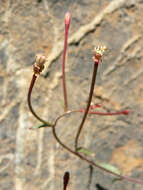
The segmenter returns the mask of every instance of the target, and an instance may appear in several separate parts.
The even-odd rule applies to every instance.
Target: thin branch
[[[33,74],[31,82],[29,88],[27,99],[28,105],[30,110],[34,117],[44,124],[50,127],[51,126],[53,125],[51,123],[44,120],[37,115],[32,106],[31,102],[31,98],[32,90],[34,86],[35,82],[37,78],[37,75],[35,74]]]
[[[88,114],[93,114],[97,115],[106,116],[119,115],[128,115],[129,113],[129,111],[127,110],[122,110],[124,111],[110,112],[101,112],[89,111]],[[81,110],[74,110],[74,112],[85,112],[85,110],[83,109]]]
[[[85,112],[83,116],[83,118],[79,127],[78,130],[75,140],[75,150],[77,150],[78,146],[78,140],[82,129],[88,113],[89,111],[90,106],[92,99],[94,88],[95,83],[96,79],[97,72],[99,61],[97,60],[98,61],[94,63],[94,66],[92,80],[90,90],[88,101],[87,106]]]
[[[143,185],[143,181],[141,181],[137,179],[126,176],[121,175],[107,169],[106,169],[103,167],[88,159],[82,155],[80,154],[76,151],[74,151],[62,142],[59,138],[56,133],[56,128],[55,130],[58,120],[60,119],[64,116],[68,114],[68,113],[66,113],[57,118],[53,126],[52,125],[52,129],[53,135],[57,142],[64,148],[71,153],[80,158],[80,159],[85,161],[91,165],[95,166],[96,168],[101,169],[101,170],[113,175],[119,177],[119,179],[120,179],[132,182],[134,183]],[[70,113],[72,112],[68,112]]]
[[[67,48],[68,34],[70,23],[71,18],[70,13],[67,12],[65,16],[65,32],[64,47],[63,54],[62,69],[62,81],[63,87],[64,103],[64,111],[66,112],[68,109],[68,105],[67,94],[66,83],[65,68],[66,54]]]

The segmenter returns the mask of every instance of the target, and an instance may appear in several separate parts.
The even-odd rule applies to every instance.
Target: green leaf
[[[104,167],[103,168],[108,170],[116,174],[121,175],[121,171],[119,169],[112,165],[107,163],[103,163],[97,162],[97,163],[100,167]]]
[[[78,152],[83,153],[87,155],[94,156],[94,153],[90,151],[89,150],[82,147],[81,147],[77,149]]]
[[[41,124],[41,125],[34,127],[30,128],[32,129],[36,129],[45,127],[49,127],[45,124]]]
[[[114,178],[112,181],[112,183],[116,183],[115,182],[123,180],[122,178]]]

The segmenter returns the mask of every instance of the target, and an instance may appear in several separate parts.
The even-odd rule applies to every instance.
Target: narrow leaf
[[[107,163],[103,163],[97,162],[97,164],[105,169],[106,169],[119,175],[121,175],[121,171],[119,169],[112,165]]]
[[[95,156],[95,154],[87,149],[85,148],[81,147],[77,149],[78,152],[86,154],[86,155]]]
[[[29,128],[31,129],[37,129],[45,127],[49,127],[45,124],[43,124],[33,127]]]

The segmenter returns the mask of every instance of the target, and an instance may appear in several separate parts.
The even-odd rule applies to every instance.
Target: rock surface
[[[0,190],[47,190],[63,189],[62,179],[65,171],[69,171],[71,176],[69,187],[70,190],[142,190],[143,186],[124,181],[113,183],[114,177],[80,160],[62,148],[55,140],[50,129],[46,128],[31,130],[29,128],[40,124],[30,113],[26,102],[28,89],[32,75],[32,64],[37,53],[42,52],[48,57],[46,67],[42,75],[38,79],[32,94],[32,104],[37,113],[44,118],[53,121],[58,116],[63,113],[63,108],[61,105],[63,101],[63,95],[61,85],[61,64],[63,47],[64,29],[64,16],[67,11],[70,11],[72,16],[70,31],[68,54],[67,75],[68,97],[70,109],[75,109],[86,106],[93,67],[92,62],[92,53],[94,46],[105,45],[110,49],[103,59],[103,64],[100,66],[93,99],[93,103],[102,103],[101,111],[105,112],[111,110],[116,111],[126,109],[132,110],[129,115],[107,117],[95,116],[89,116],[85,124],[84,129],[81,135],[80,145],[90,150],[95,153],[95,157],[91,159],[113,164],[121,170],[123,174],[135,177],[143,180],[143,87],[143,35],[143,0],[72,0],[13,0],[0,0],[0,6],[0,93],[0,179]],[[68,146],[73,147],[75,133],[81,120],[81,114],[74,114],[63,119],[58,123],[57,130],[58,135]]]

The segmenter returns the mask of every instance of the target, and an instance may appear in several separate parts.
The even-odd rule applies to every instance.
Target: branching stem
[[[132,182],[134,183],[143,185],[143,181],[141,181],[137,179],[131,177],[125,176],[119,174],[104,168],[104,167],[101,166],[97,164],[97,163],[90,160],[85,157],[76,151],[74,151],[62,142],[59,138],[56,133],[56,127],[58,120],[59,120],[63,117],[69,113],[66,113],[62,115],[57,118],[53,126],[52,125],[52,129],[53,135],[57,142],[65,149],[76,156],[80,158],[80,159],[85,161],[91,165],[95,166],[96,168],[101,169],[101,170],[113,175],[119,178],[120,179]],[[71,113],[73,112],[68,112]]]

